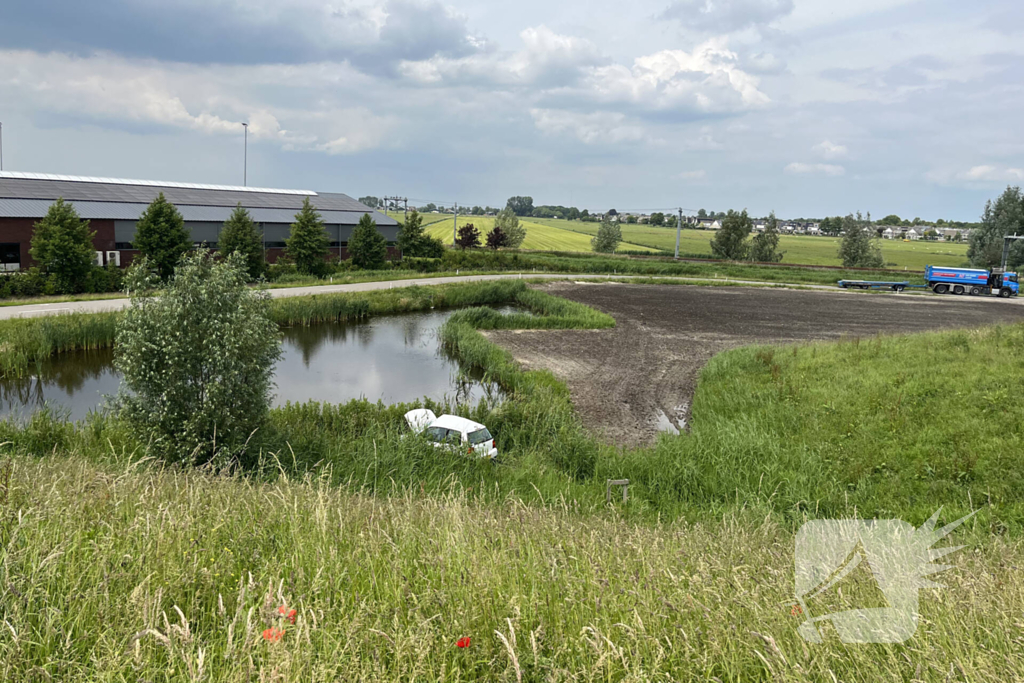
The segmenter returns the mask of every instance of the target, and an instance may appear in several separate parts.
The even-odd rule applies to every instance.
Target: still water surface
[[[275,406],[310,400],[339,404],[359,397],[391,403],[412,401],[426,396],[438,400],[478,401],[490,394],[497,399],[495,388],[482,385],[478,376],[468,378],[460,372],[457,362],[444,354],[440,348],[437,331],[453,311],[431,312],[378,317],[362,323],[321,325],[283,329],[282,356],[275,369]],[[104,395],[116,395],[121,377],[113,366],[113,350],[103,350],[62,354],[42,363],[37,374],[14,380],[0,380],[0,418],[12,415],[24,418],[45,404],[69,412],[70,419],[79,420],[104,403]]]

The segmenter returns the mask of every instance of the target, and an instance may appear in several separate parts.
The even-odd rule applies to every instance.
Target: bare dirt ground
[[[486,333],[527,368],[549,369],[568,384],[575,404],[587,426],[609,442],[635,446],[653,441],[659,430],[686,423],[700,368],[715,354],[726,349],[756,343],[782,343],[977,326],[1024,320],[1024,302],[949,296],[945,297],[726,287],[555,282],[537,287],[543,291],[587,304],[616,318],[617,327],[609,330],[523,331],[499,331]]]

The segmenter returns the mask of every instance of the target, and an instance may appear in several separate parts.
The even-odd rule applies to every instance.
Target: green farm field
[[[527,236],[521,248],[530,250],[591,252],[591,235],[568,229],[564,226],[548,225],[536,219],[521,220],[527,232]],[[437,238],[450,245],[452,241],[453,231],[453,218],[449,215],[423,214],[424,230],[431,236]],[[459,226],[471,223],[481,232],[481,242],[493,227],[494,218],[483,216],[465,216],[459,215]],[[656,246],[622,242],[618,251],[636,251],[653,253],[660,251]],[[398,220],[403,220],[403,213],[391,213]],[[569,225],[568,220],[559,222]]]
[[[887,267],[923,270],[926,265],[949,266],[961,266],[967,263],[967,244],[940,242],[883,240],[881,246]],[[780,239],[780,247],[784,252],[783,263],[836,266],[841,265],[837,255],[840,238],[784,235]],[[669,251],[675,250],[676,229],[643,225],[621,225],[623,239],[631,243]],[[710,231],[683,229],[680,238],[680,254],[711,256],[710,243],[714,233]],[[599,224],[555,219],[530,219],[538,224],[588,235],[595,235]]]

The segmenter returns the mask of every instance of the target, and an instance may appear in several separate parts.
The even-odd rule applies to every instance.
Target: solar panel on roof
[[[44,177],[40,174],[26,174],[4,171],[0,177],[0,198],[54,201],[59,196],[68,201],[143,204],[148,204],[162,192],[168,201],[180,207],[191,206],[233,207],[239,204],[248,209],[286,210],[295,213],[307,197],[317,209],[323,212],[333,211],[365,213],[372,210],[343,193],[322,193],[313,195],[287,194],[257,191],[257,188],[248,188],[240,192],[234,188],[218,189],[214,186],[178,187],[135,185],[126,185],[114,183],[65,181],[54,176]],[[375,213],[376,220],[382,225],[390,224],[390,219]]]
[[[104,202],[69,200],[82,219],[95,220],[138,220],[148,203]],[[0,218],[40,218],[45,216],[52,202],[45,199],[22,199],[0,198]],[[178,209],[185,221],[204,222],[223,222],[230,216],[234,207],[218,206],[179,205]],[[248,208],[253,220],[259,223],[278,224],[289,224],[293,222],[296,210],[275,208]],[[322,210],[320,215],[327,225],[355,225],[366,211],[342,211]],[[372,212],[373,219],[382,227],[398,225],[396,221],[377,212]]]
[[[317,192],[306,190],[262,188],[255,187],[218,185],[173,182],[97,177],[91,177],[51,174],[0,171],[0,179],[43,180],[82,183],[93,183],[98,184],[195,189],[278,194],[288,194],[304,196],[316,196]]]

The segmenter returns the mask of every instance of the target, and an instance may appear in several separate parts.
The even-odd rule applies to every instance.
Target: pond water
[[[422,398],[475,403],[482,398],[501,400],[498,388],[481,384],[479,373],[461,373],[457,362],[441,350],[437,332],[453,311],[449,310],[380,317],[354,324],[328,324],[283,329],[282,356],[276,365],[274,406],[311,400],[340,404],[359,397],[387,403],[408,402]],[[26,417],[45,405],[68,412],[71,420],[80,420],[118,391],[121,377],[113,366],[113,350],[65,353],[42,362],[36,374],[13,380],[0,380],[0,417],[13,416]],[[497,310],[505,314],[515,310],[509,307]]]

